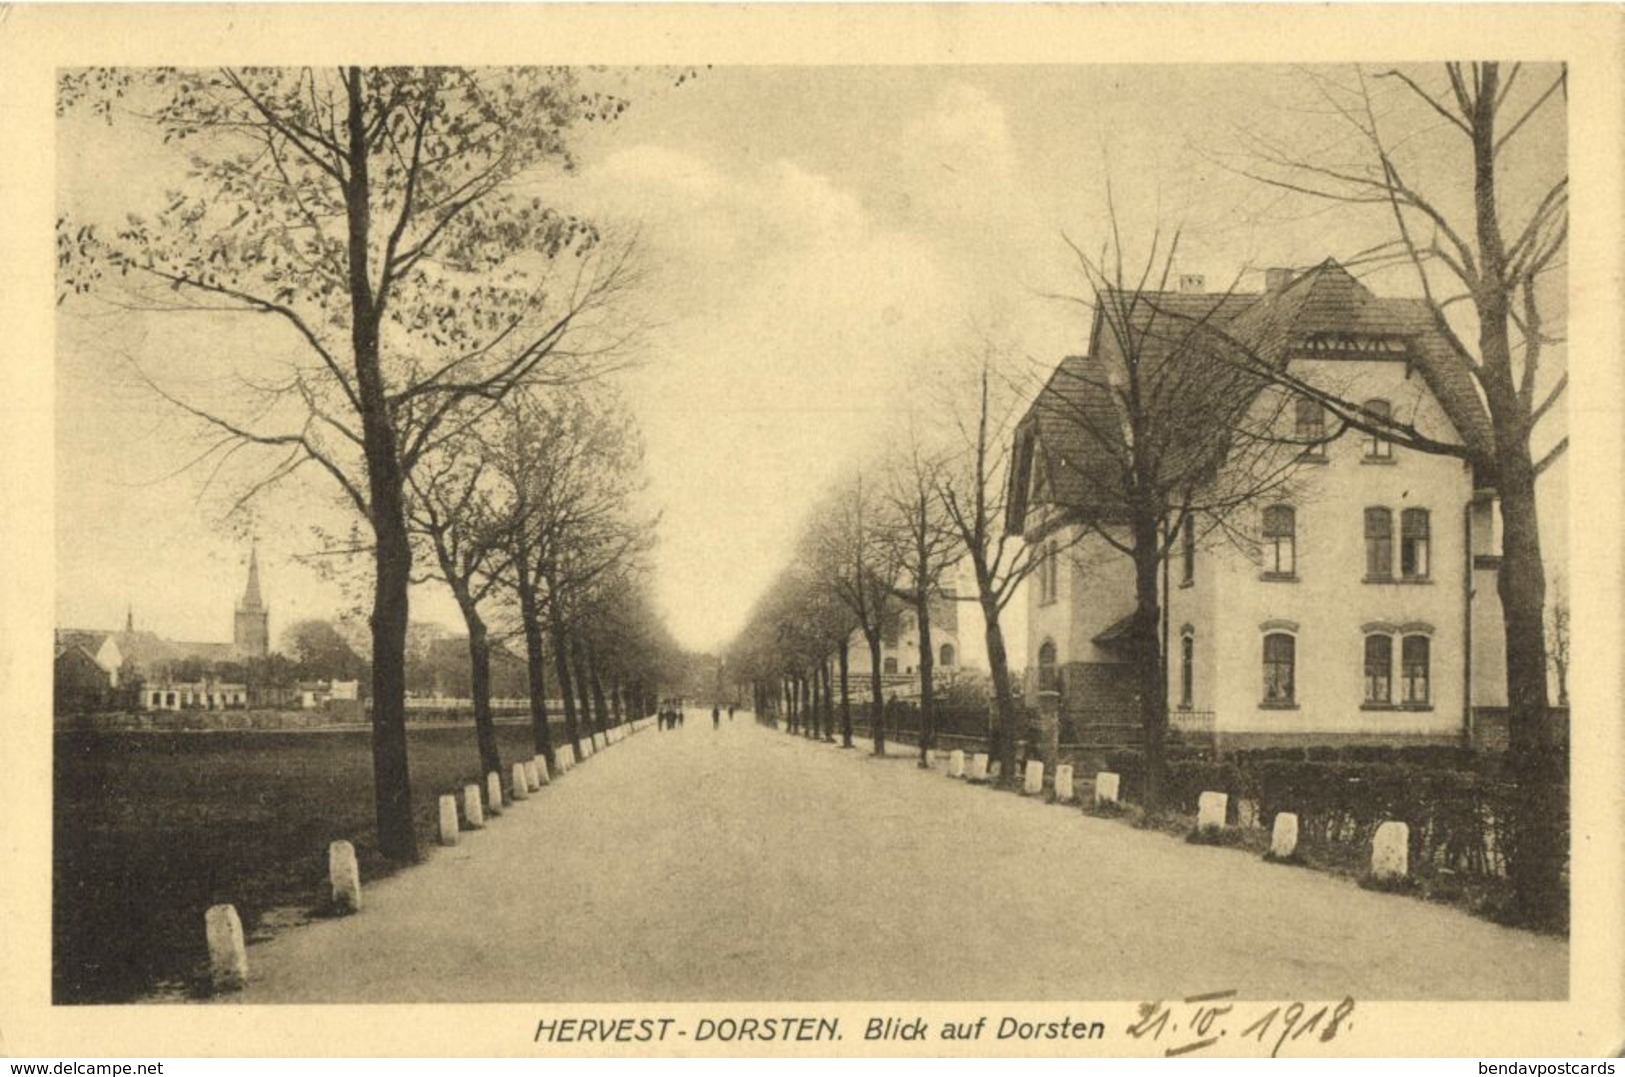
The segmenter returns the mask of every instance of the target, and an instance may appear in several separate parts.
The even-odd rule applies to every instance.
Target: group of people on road
[[[684,715],[681,699],[671,698],[664,701],[658,716],[658,728],[662,730],[674,729],[683,723]]]
[[[657,728],[661,730],[674,729],[684,724],[684,714],[683,699],[673,697],[663,700],[657,716],[658,723]],[[720,729],[723,706],[718,702],[713,704],[711,713],[714,729]],[[735,713],[735,705],[730,703],[726,708],[727,717],[731,722]]]

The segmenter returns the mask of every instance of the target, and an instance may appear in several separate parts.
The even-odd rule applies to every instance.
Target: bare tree
[[[955,444],[938,483],[938,495],[969,561],[976,584],[992,683],[996,750],[1002,784],[1013,784],[1020,715],[1014,695],[1001,617],[1024,580],[1040,567],[1039,545],[1023,543],[1019,529],[1007,527],[1007,502],[1011,480],[1010,449],[1016,417],[1014,395],[1001,371],[996,348],[986,341],[974,364],[974,388],[969,403],[956,399],[948,409]]]
[[[942,577],[963,555],[963,547],[955,533],[938,491],[945,467],[940,456],[923,448],[918,430],[911,424],[907,442],[885,470],[882,497],[887,513],[881,536],[891,548],[886,560],[899,566],[898,579],[892,583],[892,593],[912,609],[918,627],[918,669],[920,684],[920,766],[927,766],[935,730],[935,657],[932,633],[932,606],[943,597]]]
[[[576,125],[618,115],[623,102],[586,91],[568,69],[347,68],[331,71],[304,68],[88,70],[66,73],[60,83],[59,108],[127,109],[192,155],[191,175],[154,218],[133,214],[115,231],[64,217],[58,226],[59,286],[63,297],[121,284],[139,310],[195,313],[238,323],[244,336],[270,333],[287,356],[282,372],[258,378],[239,365],[246,406],[233,411],[200,404],[150,382],[163,397],[215,433],[217,453],[261,450],[268,463],[249,495],[315,465],[372,528],[375,574],[372,612],[374,781],[380,851],[392,859],[415,858],[405,728],[405,652],[412,554],[406,519],[406,479],[441,437],[472,422],[517,387],[561,364],[577,363],[599,346],[585,344],[630,281],[625,252],[589,252],[597,237],[589,226],[516,189],[545,166],[569,167],[569,136]]]
[[[498,588],[510,508],[487,463],[488,451],[480,436],[467,432],[442,446],[410,475],[409,522],[414,532],[428,548],[434,571],[422,578],[439,580],[450,590],[462,615],[468,636],[472,704],[482,774],[503,773],[491,703],[492,634],[482,607]]]
[[[835,491],[826,508],[817,515],[809,536],[819,572],[856,622],[869,648],[871,670],[870,711],[874,754],[884,755],[885,745],[882,646],[884,634],[895,611],[892,587],[898,571],[883,529],[883,507],[874,484],[858,471],[847,478]]]
[[[1177,231],[1164,251],[1160,234],[1154,235],[1143,266],[1129,270],[1115,227],[1106,258],[1093,258],[1071,247],[1091,291],[1086,300],[1093,311],[1088,356],[1063,361],[1039,392],[1029,415],[1032,430],[1058,433],[1063,444],[1046,446],[1044,465],[1048,504],[1025,531],[1034,538],[1071,526],[1081,529],[1133,563],[1135,604],[1123,631],[1145,754],[1143,801],[1147,812],[1159,809],[1165,777],[1168,716],[1161,573],[1187,528],[1226,529],[1236,515],[1284,494],[1307,446],[1281,425],[1293,395],[1226,356],[1218,329],[1239,306],[1257,297],[1168,291],[1180,240]]]
[[[1525,810],[1515,829],[1508,865],[1520,913],[1531,922],[1554,922],[1564,916],[1564,763],[1548,711],[1545,570],[1536,502],[1536,481],[1568,448],[1565,436],[1537,455],[1532,435],[1566,390],[1567,374],[1542,376],[1548,347],[1561,341],[1549,323],[1561,300],[1561,276],[1568,232],[1568,179],[1563,141],[1568,74],[1563,66],[1486,63],[1448,63],[1433,73],[1408,68],[1371,74],[1356,67],[1346,83],[1312,74],[1312,91],[1352,138],[1337,141],[1336,156],[1300,154],[1262,136],[1251,140],[1249,174],[1277,189],[1351,207],[1376,207],[1390,217],[1393,240],[1380,249],[1414,270],[1448,363],[1472,380],[1488,421],[1465,426],[1460,444],[1431,442],[1332,398],[1326,405],[1418,451],[1456,455],[1470,462],[1481,484],[1495,488],[1504,528],[1498,586],[1505,628],[1510,754]],[[1464,169],[1444,156],[1464,149]]]

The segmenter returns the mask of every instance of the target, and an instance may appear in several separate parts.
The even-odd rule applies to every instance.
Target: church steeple
[[[247,582],[240,609],[244,611],[258,611],[263,609],[263,603],[260,589],[256,546],[252,547]]]
[[[252,548],[245,591],[235,612],[234,631],[234,642],[237,652],[247,657],[265,657],[269,650],[268,611],[263,601],[260,588],[256,546]]]

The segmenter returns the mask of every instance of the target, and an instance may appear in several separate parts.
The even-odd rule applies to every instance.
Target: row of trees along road
[[[1225,306],[1240,295],[1207,296],[1204,309],[1175,310],[1146,296],[1167,292],[1180,238],[1151,235],[1145,260],[1131,263],[1113,209],[1099,257],[1068,241],[1085,286],[1082,295],[1059,296],[1088,308],[1093,328],[1086,358],[1037,379],[985,343],[967,365],[974,387],[937,402],[898,458],[860,467],[815,507],[794,563],[761,600],[729,656],[736,675],[782,686],[794,715],[798,700],[822,692],[827,723],[830,654],[839,664],[841,713],[849,716],[846,642],[857,631],[869,646],[874,749],[883,750],[880,662],[881,639],[905,602],[919,619],[921,694],[929,745],[931,667],[928,595],[955,562],[967,562],[986,630],[1001,781],[1012,782],[1019,719],[999,618],[1024,581],[1042,566],[1041,542],[1094,536],[1133,564],[1135,605],[1127,626],[1146,758],[1146,806],[1155,811],[1166,771],[1167,681],[1160,575],[1182,542],[1244,540],[1237,513],[1288,494],[1305,440],[1281,432],[1287,408],[1311,400],[1331,414],[1325,441],[1355,429],[1419,452],[1459,457],[1471,464],[1478,486],[1495,489],[1504,530],[1497,586],[1504,619],[1511,766],[1523,806],[1508,854],[1518,913],[1528,923],[1552,923],[1562,913],[1566,780],[1548,706],[1545,575],[1536,505],[1536,481],[1568,448],[1564,436],[1535,451],[1537,426],[1564,395],[1568,375],[1542,371],[1545,352],[1560,341],[1563,258],[1568,234],[1562,68],[1479,63],[1413,71],[1306,73],[1310,93],[1342,134],[1317,155],[1300,154],[1272,135],[1245,135],[1232,168],[1293,198],[1330,202],[1384,233],[1381,241],[1341,260],[1351,266],[1412,270],[1449,363],[1473,383],[1486,421],[1466,424],[1457,442],[1427,436],[1400,416],[1376,414],[1334,385],[1310,384],[1226,329]],[[1032,522],[1006,519],[1012,483],[1023,490],[1030,477],[1010,475],[1016,422],[1028,405],[1071,431],[1070,495],[1055,496]]]
[[[431,503],[454,494],[490,418],[541,383],[555,388],[594,382],[613,364],[627,331],[620,318],[635,280],[630,244],[612,242],[592,223],[552,208],[541,195],[547,179],[573,167],[572,138],[586,125],[613,121],[628,105],[623,97],[589,89],[573,69],[344,68],[88,69],[65,72],[59,80],[58,113],[86,113],[187,153],[190,168],[156,213],[131,212],[117,225],[65,215],[58,222],[59,302],[88,295],[144,312],[187,313],[221,325],[227,350],[242,344],[239,407],[201,403],[149,376],[151,390],[213,432],[217,455],[257,449],[269,463],[243,500],[315,467],[370,529],[373,759],[379,847],[391,859],[416,857],[407,763],[404,663],[415,524],[434,546]],[[504,577],[478,538],[448,538],[442,576],[490,581]],[[552,554],[549,616],[590,609],[591,599],[570,556]],[[277,347],[275,369],[251,366],[252,343]],[[581,573],[610,594],[608,570]]]

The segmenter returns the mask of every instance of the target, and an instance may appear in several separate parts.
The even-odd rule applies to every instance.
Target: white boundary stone
[[[1037,760],[1031,760],[1026,763],[1024,773],[1024,786],[1023,791],[1025,795],[1035,795],[1041,793],[1043,789],[1043,782],[1044,766],[1042,762]]]
[[[1299,822],[1295,813],[1285,812],[1278,812],[1274,819],[1271,842],[1271,855],[1278,859],[1288,859],[1295,855],[1298,842]]]
[[[525,766],[522,762],[514,762],[512,766],[511,796],[514,802],[529,799],[529,781],[526,773]]]
[[[450,793],[438,797],[438,815],[439,843],[443,846],[455,846],[458,841],[458,819],[456,797]]]
[[[329,875],[332,903],[335,909],[344,912],[359,912],[362,906],[360,873],[354,847],[349,841],[339,840],[331,843],[329,847]]]
[[[1061,764],[1057,766],[1055,777],[1055,796],[1057,801],[1063,803],[1070,802],[1075,799],[1074,774],[1073,764]]]
[[[544,786],[549,785],[551,780],[546,758],[545,756],[539,754],[534,757],[533,762],[536,769],[539,785]]]
[[[210,982],[216,992],[236,991],[245,987],[248,976],[248,966],[244,936],[239,915],[232,904],[218,904],[207,909],[205,915],[205,932],[210,961]]]
[[[1199,796],[1198,803],[1197,830],[1222,829],[1225,825],[1228,803],[1228,794],[1214,791],[1204,791]]]
[[[463,793],[464,815],[470,829],[481,829],[485,826],[484,814],[479,786],[471,783],[464,786]]]
[[[1098,772],[1095,777],[1093,799],[1096,804],[1110,803],[1114,804],[1118,802],[1120,790],[1120,776],[1113,772]]]
[[[947,775],[952,778],[963,778],[965,774],[965,751],[956,749],[950,752],[947,770]]]
[[[1405,877],[1408,873],[1409,837],[1408,823],[1390,820],[1382,823],[1377,827],[1372,844],[1372,876],[1380,880]]]
[[[989,775],[988,762],[988,756],[984,753],[974,753],[971,757],[968,779],[972,781],[986,781]]]
[[[493,771],[487,774],[485,792],[486,810],[489,816],[495,817],[502,813],[504,804],[501,780],[500,776],[497,772]]]

